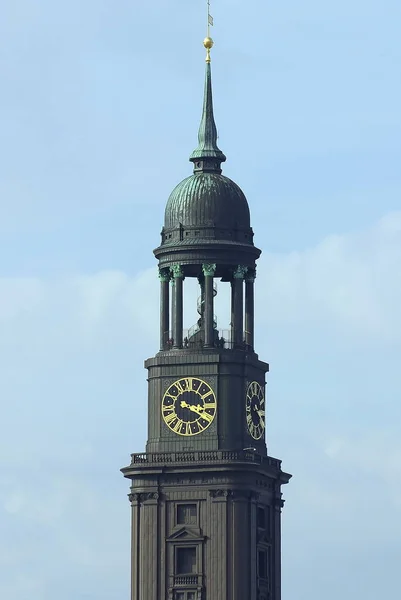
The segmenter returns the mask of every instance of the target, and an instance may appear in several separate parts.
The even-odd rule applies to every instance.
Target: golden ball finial
[[[214,43],[211,37],[206,37],[203,42],[204,46],[207,50],[209,50],[213,47]]]

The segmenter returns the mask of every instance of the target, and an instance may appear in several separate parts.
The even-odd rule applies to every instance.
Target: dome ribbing
[[[179,224],[184,227],[214,227],[228,229],[250,229],[250,214],[248,204],[244,194],[237,184],[228,178],[218,173],[203,173],[190,176],[177,185],[171,194],[166,206],[164,228],[173,229]]]

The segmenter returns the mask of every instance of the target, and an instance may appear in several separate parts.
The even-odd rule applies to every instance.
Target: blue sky
[[[146,433],[146,376],[142,361],[157,350],[158,285],[152,249],[158,244],[165,202],[176,183],[192,172],[188,157],[195,147],[203,91],[205,2],[177,0],[145,2],[5,0],[1,3],[0,38],[0,353],[0,400],[2,407],[0,453],[0,597],[9,600],[104,600],[129,598],[129,523],[128,486],[119,473],[132,452],[144,449]],[[269,449],[294,476],[286,491],[283,518],[283,600],[349,600],[396,596],[401,548],[401,372],[401,172],[400,3],[395,0],[323,3],[314,0],[278,2],[215,0],[212,7],[214,21],[213,81],[220,146],[228,158],[223,171],[243,188],[249,200],[257,245],[264,248],[257,279],[257,351],[269,364]]]

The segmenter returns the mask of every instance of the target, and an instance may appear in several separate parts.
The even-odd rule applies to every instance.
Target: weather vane
[[[204,41],[204,45],[207,50],[206,62],[211,62],[210,53],[211,48],[213,47],[213,41],[211,37],[210,36],[210,26],[213,26],[213,18],[210,13],[210,0],[207,0],[207,36]]]

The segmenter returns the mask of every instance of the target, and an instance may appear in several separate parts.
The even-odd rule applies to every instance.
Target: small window
[[[195,592],[188,592],[180,591],[176,591],[174,595],[174,600],[195,600],[196,597]]]
[[[267,579],[268,566],[267,563],[267,552],[264,550],[258,550],[258,575],[260,578]]]
[[[195,231],[194,234],[195,236],[199,236],[200,231],[199,233],[199,231]]]
[[[197,572],[196,565],[196,547],[178,547],[176,550],[176,575],[193,574]]]
[[[265,529],[266,527],[266,516],[265,509],[262,507],[258,507],[257,510],[257,527],[261,529]]]
[[[177,524],[182,525],[197,525],[197,504],[179,504],[177,507]]]

